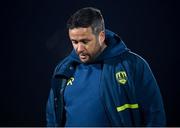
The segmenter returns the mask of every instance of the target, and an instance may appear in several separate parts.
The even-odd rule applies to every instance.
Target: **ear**
[[[102,30],[99,34],[99,41],[101,45],[105,42],[105,32],[103,31]]]

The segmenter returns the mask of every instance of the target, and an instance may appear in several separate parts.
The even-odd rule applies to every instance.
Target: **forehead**
[[[69,29],[69,35],[71,39],[76,39],[76,40],[84,38],[90,38],[95,35],[92,33],[92,28],[90,27],[87,28],[79,28]]]

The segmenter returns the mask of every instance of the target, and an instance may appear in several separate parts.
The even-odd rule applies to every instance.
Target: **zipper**
[[[112,120],[108,113],[108,110],[105,102],[103,96],[102,86],[101,85],[102,81],[103,77],[102,79],[103,75],[103,68],[104,66],[102,61],[101,66],[101,73],[99,87],[99,92],[100,100],[105,111],[105,115],[106,115],[108,120],[110,124],[111,127],[112,125]]]

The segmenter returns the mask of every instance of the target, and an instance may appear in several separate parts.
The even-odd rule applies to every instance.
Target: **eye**
[[[82,41],[83,44],[88,44],[89,41],[83,40],[85,41]]]
[[[79,42],[74,40],[73,40],[71,41],[73,44],[77,44]]]
[[[89,42],[87,41],[83,41],[83,44],[87,44]]]

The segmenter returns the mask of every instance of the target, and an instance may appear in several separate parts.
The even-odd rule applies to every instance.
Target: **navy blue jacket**
[[[159,88],[150,68],[145,60],[136,54],[130,51],[125,45],[118,35],[106,29],[106,40],[108,47],[99,56],[94,63],[102,63],[102,73],[100,90],[101,94],[101,100],[112,126],[165,126],[165,114],[162,99]],[[64,107],[63,94],[68,80],[72,77],[76,67],[80,63],[81,63],[74,51],[61,62],[57,66],[54,72],[52,79],[52,86],[47,104],[46,114],[47,118],[47,126],[64,126],[66,120]]]

